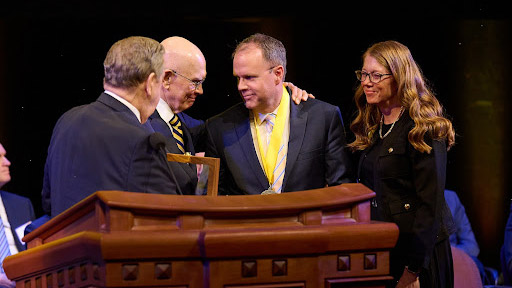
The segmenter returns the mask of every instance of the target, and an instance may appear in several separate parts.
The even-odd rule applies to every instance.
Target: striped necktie
[[[3,260],[8,256],[11,255],[8,241],[7,240],[5,232],[5,228],[2,221],[1,216],[0,218],[0,263],[3,264]],[[0,265],[0,271],[4,274],[3,265]]]
[[[273,190],[278,193],[282,193],[282,186],[284,175],[286,163],[286,160],[287,156],[285,151],[285,147],[284,143],[282,143],[279,150],[277,159],[276,166],[273,173],[274,177],[274,181],[272,184]]]
[[[169,122],[172,127],[172,133],[177,143],[178,148],[184,155],[185,153],[184,142],[183,138],[183,134],[181,126],[181,122],[176,114],[175,113],[173,117]]]
[[[266,140],[266,146],[267,148],[270,143],[271,136],[273,129],[273,128],[275,121],[276,116],[274,113],[270,113],[268,114],[267,114],[264,120],[265,122],[265,127],[267,135]],[[266,148],[265,151],[267,150]]]
[[[285,147],[284,143],[281,143],[278,153],[275,167],[273,171],[273,182],[271,186],[273,190],[277,193],[281,193],[286,163],[286,154]],[[271,135],[274,126],[276,115],[273,113],[269,113],[265,119],[266,123],[267,132]],[[270,139],[270,136],[267,138]]]

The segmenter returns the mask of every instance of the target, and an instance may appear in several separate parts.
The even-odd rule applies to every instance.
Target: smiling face
[[[199,48],[185,38],[179,37],[169,37],[161,43],[167,52],[164,56],[164,69],[165,71],[162,88],[162,99],[167,103],[174,113],[178,113],[187,110],[194,104],[197,97],[203,94],[203,86],[202,82],[206,77],[206,61],[204,56]],[[202,83],[197,85],[194,83]]]
[[[206,75],[206,65],[203,57],[191,57],[196,59],[189,62],[188,65],[172,65],[179,67],[171,69],[174,70],[166,72],[166,75],[168,83],[167,89],[165,89],[163,98],[175,113],[179,113],[188,109],[194,104],[197,97],[203,94],[203,89],[202,84],[196,85],[194,82],[198,83],[205,79]]]
[[[368,76],[363,82],[362,80],[361,85],[366,96],[367,103],[377,105],[382,108],[399,105],[400,100],[397,94],[397,85],[392,75],[387,76],[382,76],[381,81],[377,83],[372,83]],[[387,74],[391,73],[388,69],[378,62],[374,57],[367,55],[364,60],[362,71],[368,73],[372,73],[376,72],[382,74]]]
[[[10,172],[9,170],[10,162],[6,157],[6,151],[2,145],[1,143],[0,146],[0,188],[11,180]]]
[[[253,44],[249,44],[245,48],[238,51],[233,58],[233,75],[238,79],[238,90],[244,101],[245,107],[259,113],[268,113],[273,111],[278,106],[281,97],[282,89],[283,67],[280,65],[274,67],[264,59],[261,49]]]

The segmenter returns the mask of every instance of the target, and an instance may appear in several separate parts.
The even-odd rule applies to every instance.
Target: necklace
[[[382,139],[386,137],[392,130],[395,124],[401,116],[404,111],[404,107],[402,106],[401,105],[400,111],[398,116],[392,124],[388,131],[383,135],[382,136],[382,131],[383,121],[384,115],[382,114],[380,122],[380,126],[379,133],[380,139]]]

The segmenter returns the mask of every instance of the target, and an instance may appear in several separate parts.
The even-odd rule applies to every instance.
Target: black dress
[[[407,139],[408,132],[414,127],[414,123],[406,111],[396,123],[391,131],[384,139],[380,139],[378,128],[373,138],[373,145],[363,151],[359,162],[358,181],[376,192],[376,196],[371,203],[371,219],[376,220],[397,223],[400,232],[397,244],[391,252],[390,271],[395,280],[389,287],[394,287],[404,271],[404,267],[408,266],[411,271],[420,271],[420,287],[453,287],[453,267],[449,235],[453,231],[454,226],[450,211],[444,199],[444,193],[446,158],[446,146],[443,142],[430,140],[427,136],[425,140],[433,149],[430,154],[417,152]],[[390,129],[391,125],[383,125],[382,136]]]

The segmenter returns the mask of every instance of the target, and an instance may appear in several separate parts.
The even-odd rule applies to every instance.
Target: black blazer
[[[21,240],[18,236],[15,229],[24,224],[35,219],[35,215],[34,211],[33,206],[29,198],[18,195],[4,191],[0,191],[3,204],[4,205],[8,220],[11,226],[11,231],[14,237],[15,243],[18,251],[23,251],[26,247],[21,242]]]
[[[298,191],[337,185],[342,183],[353,182],[351,166],[346,148],[345,132],[339,107],[314,99],[310,99],[297,105],[290,100],[290,132],[287,158],[282,192]],[[243,103],[239,103],[226,111],[206,121],[206,156],[220,158],[219,189],[219,194],[229,195],[236,194],[259,194],[269,188],[269,183],[259,162],[254,145],[250,127],[250,113]]]
[[[417,151],[408,141],[408,134],[415,124],[406,111],[395,125],[391,133],[383,139],[381,145],[367,148],[360,157],[358,173],[358,181],[370,176],[362,173],[362,163],[370,149],[378,149],[378,156],[373,165],[373,189],[376,193],[376,201],[372,201],[372,219],[396,223],[399,228],[399,239],[395,251],[400,254],[398,258],[406,258],[406,263],[412,271],[419,271],[421,267],[427,267],[436,242],[446,239],[454,230],[454,225],[451,214],[444,197],[446,163],[447,159],[447,149],[444,141],[434,141],[425,135],[426,143],[432,147],[430,154]],[[377,140],[378,132],[376,130],[373,143]]]
[[[44,210],[53,217],[95,192],[99,190],[119,190],[123,191],[168,194],[176,194],[176,185],[171,174],[165,157],[161,151],[152,148],[149,142],[149,137],[154,131],[149,122],[141,124],[131,110],[110,95],[102,93],[96,101],[90,104],[76,107],[63,114],[55,126],[49,147],[45,166],[42,196]]]
[[[205,141],[206,143],[205,134],[205,121],[193,118],[185,113],[181,111],[178,115],[182,121],[182,123],[186,126],[189,133],[192,139],[194,148],[196,153],[201,152],[205,152]]]
[[[196,165],[192,164],[184,163],[170,162],[169,164],[175,175],[181,191],[184,195],[194,195],[197,184],[197,174]],[[169,127],[161,117],[157,111],[155,111],[148,120],[155,131],[163,134],[167,138],[166,148],[169,153],[181,154],[181,151],[178,149],[176,141]],[[185,151],[194,155],[195,151],[192,137],[186,124],[187,123],[183,118],[182,113],[178,113],[178,116],[182,124],[182,129],[185,145]]]

